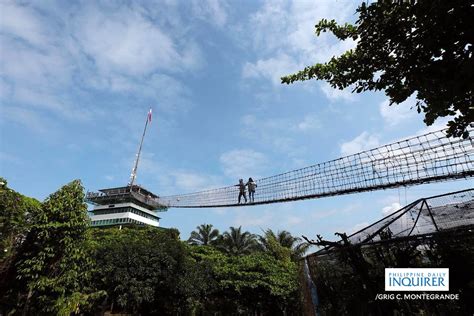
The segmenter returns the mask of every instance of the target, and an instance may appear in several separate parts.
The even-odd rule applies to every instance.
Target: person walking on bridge
[[[250,177],[246,185],[248,187],[249,195],[249,202],[252,203],[254,202],[254,198],[255,190],[257,186],[257,185],[251,177]]]
[[[235,186],[237,186],[239,187],[238,204],[242,203],[241,202],[241,197],[243,196],[245,200],[245,203],[247,203],[247,200],[245,186],[246,186],[243,181],[243,179],[239,179],[239,184]]]

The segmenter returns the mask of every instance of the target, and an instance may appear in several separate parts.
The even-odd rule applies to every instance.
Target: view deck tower
[[[159,227],[159,218],[156,211],[166,211],[166,206],[159,204],[158,196],[147,190],[137,185],[98,190],[100,192],[88,192],[85,199],[90,203],[96,205],[91,212],[91,223],[93,227],[103,226],[120,225],[120,226],[133,224],[140,225],[147,225]]]
[[[93,227],[134,225],[148,225],[158,227],[160,218],[156,212],[168,210],[166,206],[160,203],[159,197],[148,190],[140,186],[135,184],[135,180],[140,156],[144,138],[148,124],[151,120],[151,108],[148,113],[140,144],[130,178],[130,182],[127,186],[104,189],[99,190],[99,192],[87,192],[86,197],[86,201],[94,205],[91,217],[91,224]]]

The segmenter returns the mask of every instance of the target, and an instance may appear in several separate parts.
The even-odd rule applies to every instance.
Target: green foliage
[[[267,229],[264,233],[264,235],[258,237],[261,249],[273,255],[278,259],[282,260],[291,259],[295,261],[300,260],[310,246],[307,242],[302,242],[301,238],[292,236],[290,232],[284,230],[282,231],[278,231],[276,235],[271,229]]]
[[[14,310],[17,303],[15,295],[9,295],[12,293],[18,293],[17,289],[18,283],[15,279],[15,265],[18,255],[18,250],[22,243],[29,229],[29,224],[31,215],[37,212],[41,205],[38,201],[20,194],[9,188],[8,188],[6,179],[0,178],[0,306],[8,307],[9,311]],[[0,313],[3,313],[2,309],[0,309]]]
[[[213,225],[211,224],[202,224],[195,229],[198,231],[192,231],[189,240],[188,238],[188,243],[192,244],[193,245],[215,245],[220,237],[219,230],[215,229],[213,229]]]
[[[338,25],[334,19],[330,21],[323,19],[315,26],[316,30],[316,35],[320,37],[321,32],[325,32],[329,31],[335,35],[339,40],[344,40],[351,38],[355,41],[358,37],[357,28],[352,25],[347,23],[342,26]]]
[[[300,308],[297,263],[291,260],[297,239],[287,232],[279,232],[276,236],[269,230],[265,251],[258,247],[256,236],[233,226],[221,236],[211,225],[202,225],[197,228],[197,235],[191,241],[194,245],[181,241],[177,230],[133,226],[125,228],[93,229],[89,227],[82,185],[77,179],[48,197],[42,204],[8,189],[4,181],[0,188],[0,206],[2,210],[2,236],[15,236],[18,242],[9,246],[12,250],[8,262],[0,271],[0,314],[52,315],[93,314],[106,311],[147,315],[180,314],[257,314],[286,315],[299,314]]]
[[[355,26],[347,24],[340,26],[334,21],[321,20],[316,26],[316,35],[328,31],[333,33],[338,39],[343,40],[350,38],[357,41],[357,47],[325,63],[318,63],[294,74],[282,77],[282,83],[290,83],[312,79],[325,80],[334,88],[342,89],[351,86],[355,92],[383,90],[390,99],[390,105],[401,103],[415,93],[417,101],[416,106],[418,112],[424,111],[425,115],[424,122],[428,125],[432,125],[437,118],[456,115],[448,124],[450,135],[468,137],[467,127],[474,121],[474,70],[474,66],[472,33],[474,28],[473,9],[470,1],[457,0],[453,1],[436,1],[397,2],[385,1],[374,2],[369,5],[363,2],[357,10],[359,18]]]
[[[240,255],[252,253],[258,249],[258,246],[256,236],[247,231],[242,232],[241,226],[237,228],[233,227],[229,227],[229,231],[224,232],[218,246],[219,248],[229,254],[234,255]]]
[[[247,255],[227,255],[209,247],[191,247],[191,255],[206,272],[214,287],[207,290],[206,298],[201,305],[206,312],[218,311],[225,314],[244,314],[267,313],[273,315],[288,313],[298,314],[299,309],[298,276],[297,264],[289,260],[279,260],[267,253],[254,253]]]
[[[223,288],[229,288],[238,293],[240,293],[261,287],[261,290],[267,291],[271,295],[278,296],[296,291],[295,282],[292,282],[296,272],[296,265],[288,260],[280,261],[266,254],[260,253],[255,253],[247,256],[230,256],[227,261],[228,265],[224,265],[216,266],[216,274],[221,279],[220,283]]]
[[[266,248],[267,252],[274,256],[275,258],[283,261],[287,261],[291,260],[291,253],[292,249],[290,247],[286,247],[279,243],[275,236],[269,235],[266,239]]]
[[[97,287],[103,289],[107,292],[107,305],[111,306],[113,310],[144,314],[169,314],[190,309],[193,296],[198,295],[200,291],[195,292],[197,285],[204,283],[199,277],[187,255],[185,244],[178,239],[179,233],[175,230],[165,230],[154,228],[138,228],[134,228],[94,230],[93,237],[95,243],[94,256],[96,263],[97,269],[94,279],[98,281]]]
[[[91,262],[85,251],[86,233],[88,226],[87,207],[84,201],[83,188],[79,180],[75,180],[48,197],[39,208],[32,208],[29,214],[30,220],[24,240],[18,248],[18,253],[14,261],[14,265],[5,273],[5,280],[14,281],[16,285],[10,287],[6,297],[17,297],[16,307],[10,307],[14,310],[21,311],[25,314],[47,314],[68,315],[72,312],[78,311],[81,305],[86,303],[89,298],[96,294],[89,292],[85,284],[90,275]],[[34,205],[34,201],[28,201]]]
[[[173,230],[161,230],[154,228],[127,228],[120,230],[112,228],[104,230],[93,230],[94,257],[97,269],[93,279],[97,280],[96,287],[107,291],[107,299],[103,308],[118,312],[141,314],[206,313],[216,312],[226,314],[248,313],[265,311],[274,314],[298,310],[299,300],[297,273],[297,264],[288,259],[280,260],[266,253],[256,253],[235,255],[225,253],[209,245],[187,245],[179,241],[177,232]],[[238,229],[234,229],[234,235],[238,235]],[[96,309],[100,306],[100,302],[96,302]]]
[[[31,214],[37,213],[41,205],[39,201],[22,195],[7,187],[7,181],[0,177],[0,271],[7,269],[11,259],[24,237],[28,229],[28,220]]]

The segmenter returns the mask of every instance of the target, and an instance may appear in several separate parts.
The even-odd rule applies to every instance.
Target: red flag
[[[151,122],[152,120],[152,110],[151,107],[148,113],[148,121]]]

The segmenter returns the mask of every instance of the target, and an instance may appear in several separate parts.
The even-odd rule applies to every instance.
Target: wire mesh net
[[[347,241],[353,245],[362,245],[387,240],[406,237],[424,235],[454,229],[461,227],[469,227],[474,226],[474,189],[468,189],[462,191],[454,192],[417,200],[398,210],[378,221],[348,236]],[[345,243],[343,239],[339,242],[325,248],[320,251],[322,253],[327,252]]]
[[[303,287],[305,309],[311,314],[332,315],[347,314],[359,308],[366,308],[365,314],[389,314],[396,310],[402,311],[408,306],[401,300],[392,300],[389,305],[380,304],[383,300],[372,299],[379,293],[385,293],[385,268],[449,268],[450,274],[449,290],[453,293],[464,293],[464,302],[462,298],[454,305],[449,300],[444,307],[436,303],[434,310],[427,310],[425,302],[416,308],[411,304],[406,313],[413,313],[413,309],[418,308],[428,314],[439,314],[441,306],[445,310],[440,314],[470,314],[459,310],[460,305],[467,309],[474,306],[469,298],[473,296],[472,281],[474,277],[474,188],[421,199],[415,201],[372,224],[349,236],[341,234],[342,238],[337,242],[324,241],[319,235],[317,244],[327,247],[305,257],[301,262],[303,268],[301,273],[305,280]],[[448,307],[457,306],[453,311]]]
[[[248,204],[238,204],[239,189],[237,185],[193,193],[160,197],[160,203],[172,207],[222,207],[244,205],[264,204],[330,196],[432,182],[471,177],[474,175],[474,142],[472,136],[465,139],[459,138],[448,138],[444,129],[399,141],[370,150],[277,175],[256,180],[257,187],[253,202]]]
[[[413,314],[413,310],[423,310],[425,315],[452,314],[472,314],[474,306],[472,299],[474,292],[472,288],[472,281],[474,277],[474,236],[471,226],[462,225],[454,229],[443,230],[429,234],[423,234],[356,245],[347,245],[340,247],[334,247],[331,251],[319,252],[306,256],[302,264],[306,265],[309,273],[305,274],[306,281],[303,285],[305,293],[305,310],[311,311],[307,315],[340,315],[353,314],[354,310],[365,309],[363,315],[392,315],[394,310],[403,311],[399,314]],[[449,289],[451,293],[465,293],[455,305],[448,299],[443,307],[439,303],[432,305],[427,305],[425,301],[419,300],[419,305],[410,303],[408,310],[405,300],[391,300],[387,306],[385,300],[373,300],[378,293],[385,293],[385,268],[448,268],[450,272],[450,280]],[[461,306],[471,312],[459,312]],[[427,310],[427,306],[433,306],[432,310]]]

